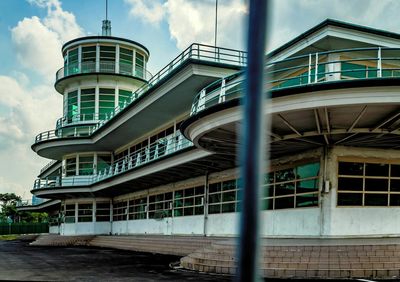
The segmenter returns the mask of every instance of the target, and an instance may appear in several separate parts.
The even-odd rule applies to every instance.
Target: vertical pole
[[[214,40],[215,38],[214,42],[214,46],[217,47],[217,26],[218,10],[218,0],[216,0],[215,5],[215,25],[214,38],[215,36]]]
[[[266,23],[268,0],[249,0],[249,9],[247,39],[248,65],[246,69],[245,90],[243,110],[244,115],[241,133],[241,146],[240,151],[242,190],[242,210],[240,222],[240,235],[238,249],[238,269],[236,281],[255,281],[259,279],[257,268],[258,264],[259,226],[259,192],[261,184],[261,178],[263,174],[264,140],[268,142],[265,138],[264,129],[264,116],[263,111],[264,103],[264,67],[265,53]],[[264,152],[268,152],[267,148]]]
[[[378,60],[377,69],[378,67],[377,77],[382,77],[382,60],[381,51],[381,47],[379,47],[378,50]]]

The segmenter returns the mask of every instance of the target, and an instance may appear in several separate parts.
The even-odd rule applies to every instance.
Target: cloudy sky
[[[30,198],[29,191],[38,172],[49,160],[37,157],[30,148],[36,134],[54,128],[56,119],[62,116],[62,97],[53,88],[55,73],[63,64],[60,49],[63,43],[77,37],[87,35],[98,35],[101,31],[101,21],[104,17],[104,1],[96,0],[0,0],[0,193],[14,192],[26,199]],[[215,0],[109,0],[109,17],[112,22],[112,33],[116,36],[129,38],[147,46],[150,51],[149,71],[155,73],[193,42],[214,44],[214,10]],[[400,33],[400,23],[397,18],[400,7],[400,1],[394,0],[274,0],[270,10],[270,28],[268,44],[269,51],[275,48],[327,18],[331,18]],[[219,0],[218,37],[218,45],[233,48],[243,49],[244,24],[247,13],[246,0]]]

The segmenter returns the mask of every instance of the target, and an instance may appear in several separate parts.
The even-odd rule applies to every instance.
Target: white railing
[[[309,54],[290,58],[283,60],[274,62],[266,63],[266,71],[268,79],[265,82],[269,88],[273,90],[290,88],[308,85],[327,83],[344,80],[360,80],[389,78],[391,77],[400,78],[400,48],[388,48],[374,47],[372,48],[363,48],[339,50]],[[239,73],[223,78],[209,85],[200,91],[196,96],[192,104],[191,115],[196,114],[214,105],[243,96],[244,78],[243,71]]]
[[[75,186],[84,186],[91,185],[97,182],[120,174],[126,171],[134,169],[143,165],[180,151],[186,148],[193,146],[193,143],[185,138],[179,131],[178,133],[157,140],[148,146],[142,148],[119,160],[118,160],[108,167],[93,175],[81,176],[54,177],[40,178],[36,179],[34,183],[33,189],[51,188]]]

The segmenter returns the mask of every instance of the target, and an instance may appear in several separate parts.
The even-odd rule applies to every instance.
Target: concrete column
[[[99,87],[100,86],[96,85],[95,90],[95,120],[97,116],[97,119],[99,119]]]
[[[81,112],[81,87],[78,87],[77,92],[78,90],[77,95],[77,99],[78,111],[79,116]]]
[[[115,104],[114,108],[116,108],[119,104],[119,85],[117,81],[115,88]]]
[[[78,69],[80,74],[82,71],[81,66],[82,68],[82,47],[83,46],[79,45],[78,50]]]
[[[79,223],[78,222],[78,202],[75,202],[75,224]]]
[[[99,72],[100,70],[100,45],[98,44],[96,44],[96,72]]]
[[[132,63],[132,76],[135,76],[136,74],[136,50],[133,50]]]
[[[96,220],[96,207],[97,209],[96,201],[97,200],[93,199],[92,206],[92,222],[94,222],[95,224]]]
[[[120,51],[120,47],[118,43],[116,46],[116,50],[115,65],[115,73],[119,73],[119,65]]]
[[[340,55],[338,54],[328,54],[327,61],[328,59],[328,63],[329,64],[325,65],[325,72],[329,73],[327,74],[326,75],[326,79],[327,81],[331,81],[340,80],[341,75],[340,70],[341,72],[341,63],[339,62],[335,62],[340,60]]]

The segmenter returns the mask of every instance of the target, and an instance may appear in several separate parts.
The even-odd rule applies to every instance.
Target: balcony
[[[68,119],[64,117],[57,120],[56,130],[51,130],[38,134],[35,139],[35,144],[40,142],[62,138],[71,137],[86,137],[91,135],[122,111],[126,109],[129,105],[141,98],[145,97],[150,91],[152,89],[159,86],[170,75],[171,75],[181,67],[190,61],[193,60],[205,63],[216,64],[220,64],[238,67],[244,67],[246,64],[247,56],[246,52],[230,49],[198,44],[192,44],[166,66],[148,80],[148,82],[134,92],[130,99],[126,101],[123,105],[117,107],[107,115],[100,117],[92,117],[96,123],[95,125],[91,125],[71,127],[67,130],[62,131],[58,128],[76,123],[82,124],[83,116],[76,116],[76,118]],[[60,74],[57,73],[57,77],[65,74],[59,70]],[[85,119],[89,122],[89,118]],[[76,71],[80,70],[78,67]]]
[[[131,154],[113,163],[113,164],[93,175],[58,177],[39,178],[35,180],[33,189],[38,189],[77,186],[87,186],[134,169],[157,160],[159,159],[193,146],[193,143],[183,137],[182,133],[179,133],[174,136],[169,136],[157,140],[153,143],[146,147],[131,153]]]
[[[123,75],[141,79],[147,81],[149,81],[152,77],[151,73],[144,69],[143,66],[135,66],[132,64],[117,63],[112,61],[101,61],[97,63],[95,62],[88,62],[76,63],[65,66],[58,70],[56,74],[56,83],[62,79],[71,76],[83,74],[94,74],[98,73],[115,74]]]
[[[363,48],[339,50],[309,54],[290,58],[281,61],[271,62],[266,64],[266,70],[269,86],[271,90],[289,89],[304,86],[320,85],[325,84],[353,80],[358,81],[387,78],[400,78],[400,48]],[[218,104],[241,97],[244,89],[244,78],[242,72],[221,79],[201,90],[196,96],[193,102],[191,110],[191,115],[195,115],[204,110]]]

